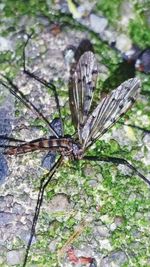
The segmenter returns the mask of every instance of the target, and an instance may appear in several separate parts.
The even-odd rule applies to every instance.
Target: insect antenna
[[[44,79],[43,78],[39,78],[37,75],[32,72],[29,71],[26,66],[26,48],[30,39],[32,38],[32,33],[31,35],[27,34],[27,39],[24,46],[23,51],[23,69],[24,73],[28,75],[31,78],[37,81],[41,84],[45,86],[47,88],[52,90],[54,94],[56,105],[58,112],[61,123],[62,132],[62,136],[64,136],[64,133],[63,124],[61,110],[60,106],[59,99],[56,87],[55,86],[52,82],[48,82]]]
[[[130,163],[126,160],[122,158],[119,158],[107,156],[103,156],[99,157],[95,156],[84,156],[83,159],[86,160],[92,161],[96,161],[111,162],[117,165],[122,164],[120,165],[124,165],[128,167],[138,176],[143,180],[150,186],[150,181],[140,172]]]
[[[2,80],[0,80],[0,83],[6,88],[10,91],[10,93],[20,100],[25,106],[33,112],[41,119],[43,119],[43,121],[47,124],[50,129],[50,130],[54,136],[58,138],[59,137],[55,130],[53,128],[50,124],[46,117],[39,111],[33,103],[29,100],[28,99],[19,89],[11,80],[12,79],[10,79],[4,75],[1,75],[7,80],[8,84]]]
[[[61,156],[57,161],[49,172],[48,174],[47,174],[41,179],[39,192],[34,215],[32,223],[31,232],[30,238],[29,238],[27,246],[24,260],[23,265],[23,267],[25,267],[27,262],[30,249],[34,234],[35,234],[35,230],[39,215],[41,206],[42,204],[44,192],[47,186],[51,180],[57,169],[58,169],[62,162],[63,157]]]

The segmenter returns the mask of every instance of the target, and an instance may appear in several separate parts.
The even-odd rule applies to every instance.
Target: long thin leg
[[[23,65],[24,73],[26,74],[40,83],[46,87],[52,90],[54,94],[56,104],[59,115],[59,117],[61,121],[62,132],[62,136],[64,136],[63,122],[62,119],[61,111],[58,95],[55,85],[51,82],[47,82],[45,79],[41,78],[40,78],[36,75],[28,70],[27,71],[26,62],[26,55],[25,53],[26,47],[28,43],[32,36],[33,35],[27,35],[28,37],[26,42],[25,43],[23,51]]]
[[[58,138],[59,137],[58,135],[44,115],[37,109],[31,101],[26,98],[26,97],[18,88],[9,78],[4,75],[1,75],[7,80],[8,84],[6,83],[2,80],[0,80],[0,83],[9,90],[11,94],[12,94],[17,98],[29,109],[33,112],[40,118],[44,120],[50,129],[50,130],[54,136]]]
[[[27,262],[28,257],[30,248],[31,246],[32,240],[35,233],[35,230],[38,219],[39,214],[43,199],[44,191],[50,181],[55,173],[57,169],[60,165],[61,164],[63,159],[62,156],[61,156],[52,168],[48,175],[44,176],[41,181],[40,186],[39,192],[38,194],[38,198],[37,202],[33,219],[31,230],[31,234],[27,245],[26,252],[23,264],[23,267],[25,267]]]
[[[8,140],[10,142],[19,142],[24,143],[25,141],[24,140],[16,139],[12,137],[9,137],[4,135],[0,135],[0,140]],[[0,145],[0,147],[1,147],[1,146]]]
[[[136,175],[137,175],[142,179],[150,186],[150,181],[141,173],[130,163],[126,160],[122,158],[119,158],[107,156],[103,156],[100,158],[96,156],[84,156],[83,159],[85,160],[96,161],[111,162],[117,165],[122,164],[120,165],[124,165],[128,167],[133,171],[134,171]]]
[[[121,122],[117,122],[117,123],[122,125],[131,127],[142,131],[146,133],[150,134],[150,130],[148,130],[142,127],[136,125],[128,124]]]

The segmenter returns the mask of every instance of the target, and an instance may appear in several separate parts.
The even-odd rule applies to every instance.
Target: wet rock
[[[22,263],[24,256],[24,252],[20,250],[21,251],[13,250],[8,252],[6,257],[7,259],[7,264],[11,266],[12,266]]]
[[[110,255],[105,257],[101,260],[100,267],[120,267],[127,261],[127,257],[125,253],[121,251],[117,251],[119,252],[115,252],[111,254]]]

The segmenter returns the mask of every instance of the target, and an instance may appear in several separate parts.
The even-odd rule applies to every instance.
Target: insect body
[[[31,235],[28,244],[25,258],[23,266],[25,266],[27,261],[28,255],[34,234],[35,234],[35,229],[39,214],[45,188],[52,178],[55,172],[62,162],[63,158],[67,156],[71,159],[80,160],[78,159],[112,162],[116,164],[122,164],[126,165],[136,173],[141,178],[150,185],[150,181],[144,176],[133,166],[130,163],[123,159],[105,156],[101,157],[97,156],[86,156],[87,149],[111,127],[132,105],[135,101],[140,91],[141,84],[138,78],[129,79],[123,83],[109,94],[102,99],[95,109],[91,111],[92,101],[98,74],[98,68],[94,53],[91,51],[86,51],[81,56],[76,64],[71,68],[71,75],[69,83],[69,95],[71,114],[72,119],[78,134],[78,138],[76,139],[66,136],[59,136],[55,131],[51,124],[49,127],[54,137],[37,139],[29,142],[24,142],[14,146],[5,146],[5,155],[15,155],[35,151],[56,151],[60,153],[60,157],[46,177],[41,180],[41,184],[31,230]],[[47,119],[37,109],[20,91],[9,79],[5,77],[7,82],[1,81],[3,85],[29,108],[33,111],[49,125]],[[44,85],[49,86],[44,80],[40,80],[32,73],[24,69],[25,72],[33,78],[39,81]]]
[[[76,127],[77,127],[79,140],[77,144],[71,137],[61,138],[53,138],[36,140],[16,146],[7,148],[5,151],[6,154],[13,155],[39,150],[54,150],[59,152],[64,151],[65,156],[65,150],[67,154],[70,152],[77,160],[80,153],[80,159],[87,148],[100,137],[123,115],[132,105],[135,101],[140,91],[140,80],[136,78],[130,79],[121,84],[118,88],[111,92],[111,94],[107,96],[102,99],[97,107],[90,113],[91,104],[92,104],[93,93],[95,89],[98,72],[96,61],[94,54],[90,51],[83,53],[80,59],[73,74],[72,74],[69,85],[70,103],[72,119]]]
[[[5,147],[5,151],[4,154],[11,155],[15,155],[22,154],[35,151],[45,151],[47,150],[52,151],[59,152],[63,155],[61,156],[72,156],[76,159],[78,159],[82,158],[83,154],[83,152],[81,148],[80,149],[80,144],[75,143],[73,139],[70,137],[64,138],[66,137],[62,138],[58,138],[60,139],[54,138],[48,138],[50,139],[43,138],[39,140],[39,139],[19,145],[10,147],[12,146]]]

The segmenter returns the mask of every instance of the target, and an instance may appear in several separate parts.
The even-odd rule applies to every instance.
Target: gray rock
[[[108,22],[106,18],[98,16],[94,14],[91,14],[90,17],[90,23],[91,29],[97,33],[102,33],[106,28],[108,24]]]
[[[52,251],[54,253],[56,250],[56,248],[58,244],[59,243],[57,239],[54,240],[53,239],[50,243],[48,247],[51,253]]]
[[[112,232],[118,228],[116,227],[119,227],[123,222],[123,218],[121,217],[117,217],[113,220],[115,221],[110,225],[110,231],[112,231]]]
[[[101,36],[102,40],[106,41],[110,44],[111,44],[116,41],[116,39],[117,33],[114,31],[115,30],[110,27],[108,28],[101,34],[100,33],[100,38]]]
[[[30,238],[30,234],[31,234],[29,230],[19,229],[21,230],[17,232],[19,233],[15,234],[23,241],[24,241],[27,245]],[[32,244],[36,243],[36,239],[34,235],[33,237],[32,242]]]
[[[11,50],[11,44],[10,40],[4,37],[0,36],[0,50],[1,52]]]
[[[0,207],[1,211],[5,211],[4,210],[6,206],[6,202],[4,197],[2,196],[0,196]]]
[[[20,204],[16,203],[15,202],[12,209],[13,213],[21,215],[25,212],[25,210]]]
[[[110,254],[110,255],[103,258],[100,263],[100,267],[120,267],[127,261],[127,257],[125,253],[122,251],[117,251],[119,252],[114,252]]]
[[[6,252],[7,250],[5,246],[4,245],[0,245],[0,256],[3,256]]]
[[[20,250],[21,251],[13,250],[8,252],[6,257],[7,259],[7,264],[11,266],[16,265],[22,263],[24,256],[24,252]]]
[[[124,34],[120,34],[117,36],[116,43],[116,48],[122,52],[125,52],[131,49],[132,45],[132,43],[129,37]]]
[[[4,182],[5,179],[8,174],[8,167],[7,162],[3,154],[0,153],[0,183]]]
[[[150,135],[149,134],[145,134],[143,140],[144,145],[146,146],[149,151],[150,151]]]
[[[55,211],[53,212],[68,210],[69,206],[70,206],[69,203],[67,196],[64,194],[59,194],[53,197],[53,198],[48,205],[48,210],[52,212]]]
[[[13,201],[14,197],[13,195],[9,194],[8,195],[7,194],[5,198],[7,205],[8,206],[12,206]]]
[[[15,215],[7,212],[0,212],[0,226],[4,226],[10,223],[14,223],[13,222],[15,219]]]
[[[109,229],[105,226],[101,225],[103,226],[97,226],[96,228],[97,232],[100,237],[105,237],[105,238],[110,236],[109,231]]]

